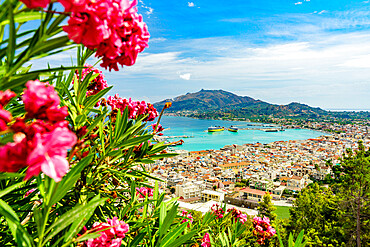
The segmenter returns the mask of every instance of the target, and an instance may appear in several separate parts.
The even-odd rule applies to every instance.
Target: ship
[[[230,126],[228,129],[228,131],[233,132],[237,132],[238,131],[238,127]]]
[[[265,132],[278,132],[278,129],[272,128],[268,128],[270,129],[264,129]]]
[[[224,131],[224,127],[216,126],[214,127],[212,126],[208,128],[208,132],[213,132]]]

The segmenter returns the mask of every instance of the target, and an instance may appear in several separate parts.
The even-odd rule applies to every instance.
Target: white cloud
[[[159,38],[150,38],[149,42],[152,43],[157,43],[162,42],[167,40],[168,39],[161,37],[157,37]]]
[[[149,16],[153,13],[154,9],[146,5],[145,4],[143,1],[144,0],[139,0],[140,6],[142,8],[146,10],[145,13],[145,15],[146,13],[149,19],[151,17]]]
[[[201,54],[213,54],[213,56],[204,61],[201,57],[184,57],[185,52],[189,51],[187,46],[177,47],[184,52],[169,52],[157,54],[143,54],[138,57],[137,62],[134,67],[127,67],[122,73],[125,77],[134,79],[138,76],[144,76],[161,81],[165,86],[167,81],[179,89],[184,87],[180,81],[185,80],[189,81],[186,88],[181,90],[194,91],[199,90],[201,85],[205,88],[220,88],[274,103],[288,103],[292,101],[300,101],[314,106],[331,107],[340,107],[342,103],[352,107],[356,105],[370,105],[368,98],[370,98],[370,32],[366,33],[352,33],[329,36],[303,42],[288,42],[284,44],[271,45],[258,47],[247,47],[243,44],[224,38],[189,40],[183,43],[202,50]],[[220,43],[223,43],[223,50],[218,52]],[[175,96],[170,94],[166,96],[171,97]]]
[[[195,6],[194,2],[188,2],[188,7],[195,7]]]
[[[323,11],[318,12],[318,14],[322,14],[328,12],[325,10],[321,10]]]
[[[184,73],[186,74],[181,74],[178,76],[182,79],[186,80],[190,80],[191,74],[189,73]]]
[[[150,7],[147,7],[148,10],[146,12],[147,15],[151,15],[153,13],[154,9]]]
[[[303,3],[301,2],[297,2],[293,4],[297,5],[301,5]]]

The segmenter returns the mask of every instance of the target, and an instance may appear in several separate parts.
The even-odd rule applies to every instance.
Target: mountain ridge
[[[172,107],[168,109],[171,112],[183,112],[187,111],[205,114],[230,114],[234,117],[245,117],[267,115],[271,115],[279,117],[286,116],[305,116],[316,117],[320,115],[326,115],[330,113],[318,107],[314,107],[296,102],[292,102],[286,105],[272,104],[261,100],[257,100],[247,96],[240,96],[230,92],[221,89],[219,90],[205,90],[203,89],[194,93],[188,93],[176,97],[172,99],[167,99],[153,104],[157,109],[161,109],[166,102],[172,102]]]

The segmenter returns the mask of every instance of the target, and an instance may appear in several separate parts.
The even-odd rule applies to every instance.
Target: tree
[[[339,219],[341,213],[338,207],[338,203],[337,198],[331,189],[321,188],[316,182],[311,186],[303,189],[298,195],[290,211],[290,217],[287,229],[288,233],[293,233],[296,237],[300,231],[304,229],[308,233],[304,235],[308,241],[308,245],[315,246],[324,246],[328,245],[339,246],[345,246],[346,240]]]
[[[266,216],[266,217],[270,218],[270,221],[275,221],[277,215],[274,213],[273,213],[276,209],[276,207],[274,207],[271,201],[271,197],[270,193],[265,193],[262,200],[259,204],[258,210],[260,215]]]
[[[359,142],[359,147],[355,154],[354,154],[352,150],[348,149],[342,159],[341,164],[343,171],[342,181],[339,186],[339,195],[340,199],[339,204],[341,208],[344,212],[341,219],[342,219],[346,232],[349,236],[350,242],[355,240],[358,247],[359,247],[364,243],[369,243],[370,239],[370,162],[370,150],[366,151],[362,142]]]

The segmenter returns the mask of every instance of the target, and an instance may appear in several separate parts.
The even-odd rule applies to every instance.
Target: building
[[[305,178],[302,176],[292,176],[292,177],[288,179],[286,183],[287,183],[287,188],[288,190],[299,191],[305,187]]]
[[[252,189],[248,187],[241,189],[239,192],[240,197],[246,199],[246,200],[250,200],[260,202],[265,194],[266,192],[261,190],[253,189]]]
[[[196,197],[200,197],[201,189],[196,185],[190,182],[188,182],[184,184],[177,184],[175,188],[176,188],[176,192],[175,192],[177,197],[181,197],[185,199]]]
[[[209,190],[205,190],[201,192],[201,199],[206,202],[211,200],[219,202],[223,202],[224,200],[225,193],[223,192]]]

